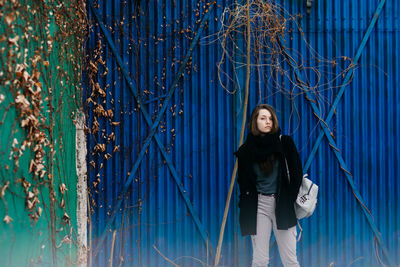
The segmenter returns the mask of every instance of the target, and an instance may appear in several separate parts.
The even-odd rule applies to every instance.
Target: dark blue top
[[[259,193],[268,194],[276,194],[277,192],[277,182],[279,166],[279,160],[276,160],[274,164],[272,172],[268,175],[264,174],[257,163],[254,163],[253,166],[256,176],[256,184],[257,190]]]

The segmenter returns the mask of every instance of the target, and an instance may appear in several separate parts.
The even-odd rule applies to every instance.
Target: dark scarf
[[[281,130],[278,127],[278,131],[274,133],[270,133],[263,135],[254,135],[250,132],[247,137],[246,142],[245,141],[247,147],[246,152],[247,156],[251,158],[255,162],[263,162],[267,160],[269,156],[273,154],[282,153],[283,151],[280,139]]]

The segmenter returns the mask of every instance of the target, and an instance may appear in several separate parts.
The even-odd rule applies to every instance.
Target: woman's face
[[[269,133],[272,130],[273,126],[273,122],[271,113],[266,109],[260,109],[259,112],[257,119],[257,127],[259,131],[263,134]]]

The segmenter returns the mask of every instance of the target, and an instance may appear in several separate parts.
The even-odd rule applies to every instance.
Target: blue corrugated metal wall
[[[88,114],[89,183],[91,204],[90,223],[91,262],[93,266],[106,266],[112,257],[114,266],[170,266],[160,253],[181,266],[199,266],[212,265],[230,179],[234,164],[233,151],[237,149],[241,120],[245,70],[228,62],[223,66],[227,74],[238,79],[240,87],[236,88],[231,83],[228,89],[237,93],[229,94],[219,84],[216,66],[223,52],[213,36],[220,28],[219,19],[225,7],[230,6],[233,1],[218,1],[196,47],[156,132],[172,163],[169,167],[154,138],[147,149],[113,221],[103,234],[121,195],[125,183],[150,131],[141,111],[145,108],[153,122],[161,110],[163,102],[206,12],[210,7],[206,1],[99,1],[93,4],[89,1],[89,13],[92,25],[87,45],[88,63],[84,84],[86,92],[85,101]],[[400,3],[387,0],[356,66],[353,77],[337,107],[332,121],[328,124],[338,148],[368,209],[395,264],[400,264],[400,211],[397,157],[400,148],[396,138],[399,134],[399,95],[395,89],[400,75],[398,50]],[[323,137],[322,142],[310,167],[309,174],[320,186],[319,204],[314,216],[302,222],[304,233],[297,247],[301,266],[379,266],[378,256],[385,261],[379,244],[376,249],[372,231],[327,140]],[[378,0],[368,0],[360,4],[350,0],[334,1],[314,1],[308,14],[305,2],[284,0],[279,3],[291,14],[301,14],[297,21],[304,32],[305,41],[301,39],[302,34],[295,28],[286,39],[286,46],[299,51],[306,65],[314,65],[333,84],[317,87],[316,102],[324,119],[327,115],[344,79],[340,71],[351,63],[340,56],[353,58],[378,5]],[[283,131],[292,134],[305,163],[321,130],[309,100],[285,78],[278,77],[278,82],[292,93],[291,98],[276,91],[272,83],[252,69],[248,113],[257,103],[266,102],[276,106]],[[224,237],[221,266],[249,266],[251,251],[249,240],[241,237],[237,217],[237,187],[235,189]],[[114,44],[132,83],[130,88],[105,36],[107,33]],[[319,53],[320,57],[330,59],[329,65],[315,63],[306,42]],[[307,68],[301,72],[314,85],[317,76]],[[274,248],[271,266],[280,266],[279,256]],[[133,97],[132,88],[137,91],[141,99],[141,104]],[[267,75],[270,70],[264,68],[260,72]],[[190,201],[189,209],[182,195]],[[290,71],[290,65],[284,64],[284,69]],[[196,215],[201,223],[193,222]],[[337,66],[331,63],[337,57]],[[178,185],[185,191],[180,193]],[[103,23],[106,33],[101,28]]]

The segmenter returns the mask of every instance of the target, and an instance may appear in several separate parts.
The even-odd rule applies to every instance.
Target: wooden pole
[[[249,88],[250,74],[250,52],[251,46],[250,23],[250,5],[249,0],[247,0],[247,51],[246,85],[245,97],[244,102],[243,111],[242,124],[240,136],[239,146],[243,144],[244,132],[246,120],[248,101]],[[214,267],[217,267],[219,263],[224,233],[229,207],[234,185],[238,167],[238,162],[236,158],[234,169],[232,174],[231,181],[227,198],[224,213],[223,220],[221,226],[215,260]]]

